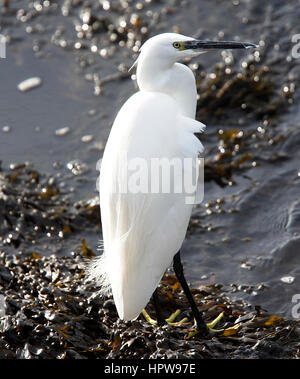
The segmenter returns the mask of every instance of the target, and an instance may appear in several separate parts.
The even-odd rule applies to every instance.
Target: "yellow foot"
[[[218,329],[220,330],[214,329],[214,328],[219,321],[224,317],[224,312],[221,313],[211,322],[207,324],[206,324],[209,330],[209,332],[214,333],[219,333],[224,331],[224,329]]]
[[[206,325],[210,334],[220,333],[224,332],[224,329],[214,329],[214,328],[219,321],[224,317],[224,312],[222,312],[211,322],[207,324]],[[191,332],[190,331],[186,339],[189,339],[196,335],[200,332],[197,328],[197,326],[195,320],[194,319],[194,324],[195,330],[194,328]]]
[[[165,320],[169,325],[175,326],[179,326],[189,321],[188,320],[186,317],[181,320],[177,322],[174,322],[175,319],[180,315],[181,311],[179,309],[170,315],[170,317]]]
[[[175,312],[171,314],[169,318],[165,319],[166,323],[173,326],[179,326],[189,321],[188,320],[186,317],[179,321],[178,322],[174,322],[181,312],[180,310],[176,310]],[[148,322],[153,325],[157,325],[157,321],[151,318],[151,317],[144,308],[142,311],[142,313],[143,315],[147,322]]]
[[[151,318],[151,316],[147,313],[145,309],[144,310],[143,308],[142,313],[144,317],[147,322],[153,325],[157,325],[157,321]]]

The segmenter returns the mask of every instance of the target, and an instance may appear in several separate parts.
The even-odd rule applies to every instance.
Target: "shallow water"
[[[218,282],[227,285],[237,283],[236,296],[246,298],[254,305],[259,304],[270,311],[291,317],[292,296],[300,291],[300,262],[298,257],[300,245],[300,173],[299,85],[300,59],[291,58],[292,35],[297,33],[300,15],[299,2],[295,0],[284,4],[280,1],[177,1],[127,2],[133,9],[121,8],[119,1],[110,1],[110,11],[106,11],[100,6],[94,4],[92,14],[107,17],[116,28],[123,16],[129,22],[132,13],[138,13],[149,30],[142,39],[160,32],[177,30],[184,34],[209,39],[219,38],[244,40],[257,43],[262,40],[257,66],[269,67],[267,79],[274,89],[266,104],[275,101],[276,110],[272,115],[243,111],[233,103],[224,107],[222,119],[215,118],[213,110],[204,114],[207,130],[202,139],[206,149],[206,162],[213,167],[218,163],[215,159],[220,145],[219,130],[241,129],[244,135],[241,152],[252,156],[242,170],[233,170],[231,179],[222,187],[214,181],[206,181],[204,203],[193,212],[193,225],[190,229],[182,251],[188,279],[196,285]],[[11,1],[9,10],[3,11],[0,17],[1,33],[10,37],[6,59],[0,59],[0,159],[5,168],[12,162],[30,161],[39,171],[59,176],[73,187],[75,200],[86,199],[96,195],[96,164],[102,153],[113,120],[117,111],[128,96],[135,91],[135,83],[120,64],[130,67],[135,57],[131,48],[108,41],[107,32],[92,33],[91,38],[79,38],[74,25],[82,25],[79,15],[82,8],[81,2],[53,2],[48,6],[44,3],[34,2],[36,9],[42,4],[42,9],[29,20],[21,19],[20,9],[32,11],[33,4],[28,1]],[[218,52],[204,55],[194,61],[200,64],[199,71],[214,72],[216,63],[226,61]],[[41,86],[24,93],[18,91],[17,84],[33,75],[42,78]],[[239,72],[243,61],[249,60],[250,53],[233,52],[233,59],[227,67]],[[82,175],[72,175],[66,164],[75,159],[87,165]],[[87,235],[88,245],[95,248],[99,233],[95,231]],[[98,76],[102,82],[102,92],[97,96],[93,93]],[[66,135],[57,136],[54,131],[67,126],[71,129]],[[141,39],[140,26],[132,27],[135,41]],[[72,251],[76,241],[76,237],[63,242]],[[104,57],[89,50],[96,45],[98,50],[112,55]],[[82,142],[81,137],[92,134],[93,140],[88,143]],[[289,276],[294,278],[291,284],[284,283],[280,278]],[[87,48],[78,50],[73,46],[79,41]],[[284,92],[283,87],[291,88],[292,83],[296,90]],[[5,125],[11,126],[9,133],[2,130]],[[143,10],[136,9],[136,4],[143,4]],[[249,110],[254,95],[247,106]],[[72,4],[67,15],[68,4]]]

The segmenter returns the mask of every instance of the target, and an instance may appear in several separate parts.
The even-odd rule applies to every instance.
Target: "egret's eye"
[[[179,42],[174,42],[173,45],[174,48],[179,49],[180,49],[181,45]]]

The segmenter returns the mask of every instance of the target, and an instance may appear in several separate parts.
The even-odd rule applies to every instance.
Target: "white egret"
[[[137,62],[137,83],[140,90],[129,98],[121,108],[114,122],[105,150],[100,171],[100,202],[104,249],[103,254],[92,262],[88,271],[89,279],[95,278],[102,287],[102,293],[110,286],[119,316],[122,320],[132,320],[139,316],[153,294],[159,319],[156,289],[165,271],[172,262],[176,274],[190,303],[199,330],[207,331],[206,326],[190,292],[184,277],[180,256],[180,249],[186,233],[193,205],[185,203],[185,193],[142,193],[122,190],[127,186],[128,161],[124,156],[130,159],[141,158],[148,164],[151,158],[165,158],[169,159],[190,157],[195,161],[204,148],[194,133],[202,132],[204,125],[195,120],[197,94],[194,74],[185,64],[177,63],[186,58],[191,58],[209,49],[230,49],[256,47],[254,44],[238,42],[219,42],[201,41],[175,33],[164,33],[151,38],[143,44]]]

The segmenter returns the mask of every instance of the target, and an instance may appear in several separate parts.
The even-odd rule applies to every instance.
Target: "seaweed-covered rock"
[[[64,359],[103,358],[241,358],[299,358],[299,337],[296,330],[297,322],[270,315],[258,308],[253,311],[246,302],[232,302],[228,296],[228,289],[222,291],[222,286],[218,285],[203,286],[199,289],[193,289],[194,297],[208,322],[224,311],[224,318],[217,327],[223,331],[213,336],[205,337],[194,333],[193,318],[186,299],[179,286],[176,277],[170,272],[166,273],[159,288],[159,297],[165,317],[179,308],[182,319],[185,315],[189,319],[180,326],[165,325],[160,327],[148,324],[142,317],[132,322],[123,322],[118,318],[113,300],[95,297],[95,290],[92,283],[85,281],[83,273],[87,259],[78,253],[73,257],[29,257],[11,256],[1,253],[1,264],[9,274],[10,280],[0,283],[0,295],[5,302],[4,313],[0,319],[0,358],[41,359],[59,358]],[[147,311],[155,317],[154,307],[150,301]],[[56,270],[58,274],[55,278],[49,275],[49,267]]]

